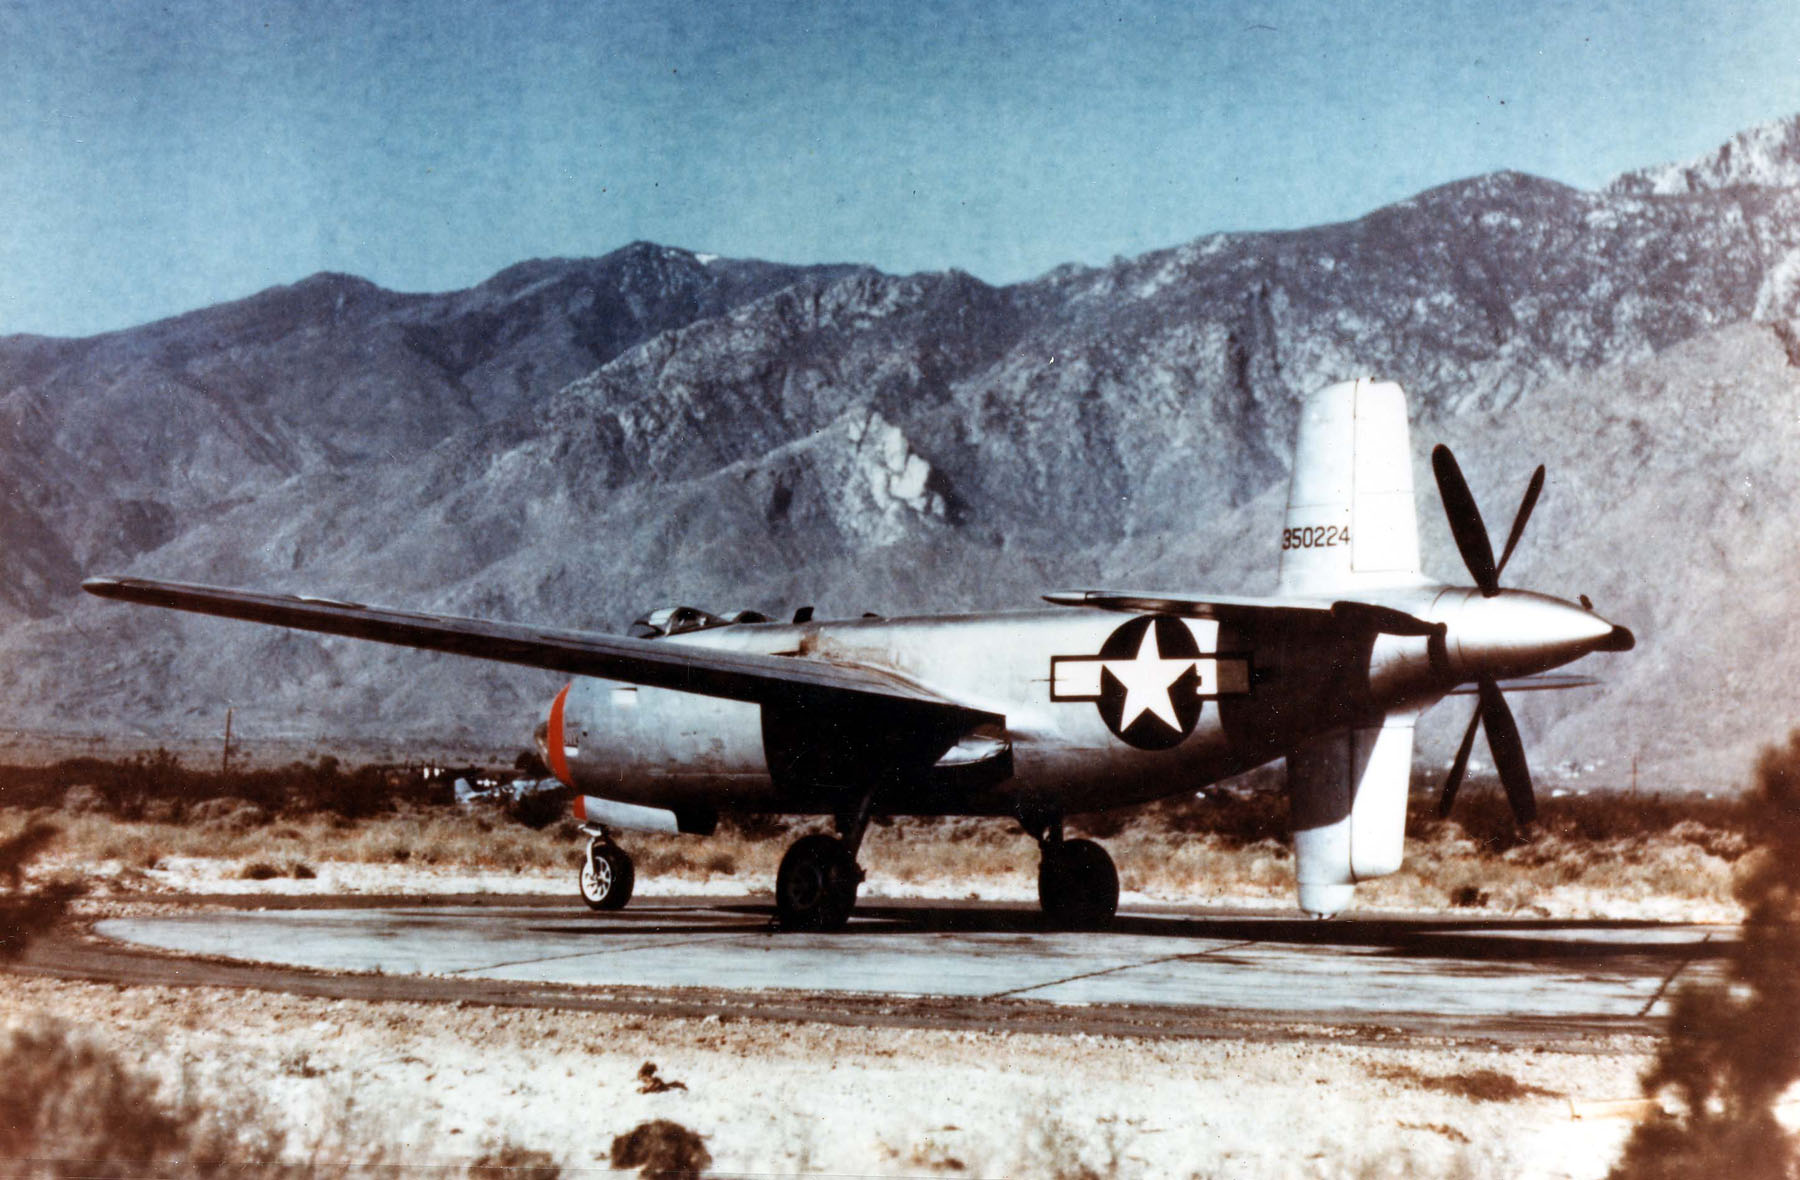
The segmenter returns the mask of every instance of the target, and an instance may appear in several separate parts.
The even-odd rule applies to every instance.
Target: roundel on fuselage
[[[1183,621],[1175,617],[1144,615],[1129,620],[1112,631],[1096,655],[1052,657],[1052,698],[1059,701],[1092,700],[1108,729],[1121,740],[1140,749],[1158,750],[1176,747],[1195,729],[1203,706],[1197,662],[1201,654],[1193,633]]]

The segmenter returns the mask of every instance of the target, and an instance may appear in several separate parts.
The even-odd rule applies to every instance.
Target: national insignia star
[[[1126,691],[1118,727],[1121,731],[1128,728],[1144,713],[1150,713],[1177,731],[1183,728],[1176,712],[1170,689],[1183,674],[1195,666],[1195,658],[1165,659],[1161,653],[1154,625],[1145,628],[1137,653],[1131,660],[1105,660],[1102,666],[1117,679]]]

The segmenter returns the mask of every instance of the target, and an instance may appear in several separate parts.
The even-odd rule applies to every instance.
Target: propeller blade
[[[1453,806],[1456,795],[1465,774],[1475,735],[1481,721],[1481,711],[1479,707],[1472,712],[1470,721],[1442,790],[1439,807],[1439,818],[1448,818]]]
[[[1465,564],[1483,596],[1490,597],[1498,593],[1497,572],[1490,541],[1478,508],[1454,456],[1447,446],[1440,444],[1433,448],[1432,463],[1435,477],[1451,531]]]
[[[1484,676],[1479,681],[1480,715],[1496,767],[1517,823],[1523,827],[1535,821],[1537,813],[1529,769],[1515,720],[1494,678]]]
[[[1546,470],[1541,463],[1534,472],[1513,523],[1505,546],[1496,569],[1496,579],[1502,573],[1520,538],[1544,486]]]

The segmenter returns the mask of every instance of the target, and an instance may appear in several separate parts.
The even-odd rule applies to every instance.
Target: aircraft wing
[[[1049,592],[1042,596],[1046,601],[1059,605],[1158,613],[1187,617],[1226,619],[1274,609],[1327,613],[1331,611],[1334,600],[1296,597],[1187,596],[1145,591],[1102,589],[1085,589]]]
[[[1400,635],[1429,636],[1441,633],[1442,627],[1393,608],[1354,600],[1292,596],[1264,597],[1221,596],[1190,596],[1127,590],[1076,590],[1045,593],[1043,599],[1057,605],[1146,612],[1225,621],[1244,620],[1281,613],[1311,615],[1322,619],[1329,618],[1348,627]]]
[[[864,666],[837,664],[818,659],[725,651],[700,645],[409,612],[315,597],[282,595],[126,577],[100,577],[84,580],[83,589],[100,597],[517,664],[577,675],[598,677],[722,698],[778,705],[900,705],[910,714],[956,730],[1004,721],[997,715],[964,706],[898,677]]]

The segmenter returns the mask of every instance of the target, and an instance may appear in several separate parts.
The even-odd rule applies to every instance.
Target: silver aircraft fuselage
[[[1382,604],[1444,627],[1443,648],[1434,661],[1428,637],[1366,631],[1355,635],[1320,611],[1282,611],[1280,598],[1237,619],[1176,618],[1155,613],[1067,607],[1008,613],[717,626],[655,641],[748,653],[812,658],[880,669],[946,698],[1005,717],[1004,730],[964,739],[926,772],[883,787],[875,809],[886,814],[1018,815],[1033,810],[1074,813],[1143,802],[1198,788],[1261,764],[1318,735],[1403,710],[1421,711],[1477,674],[1514,678],[1544,671],[1604,646],[1613,625],[1575,604],[1521,590],[1485,598],[1473,590],[1423,582],[1379,594]],[[834,775],[793,771],[793,749],[817,742],[804,711],[775,724],[766,706],[581,676],[556,697],[546,728],[546,754],[557,775],[581,791],[631,804],[701,814],[730,810],[829,814],[843,805]]]

